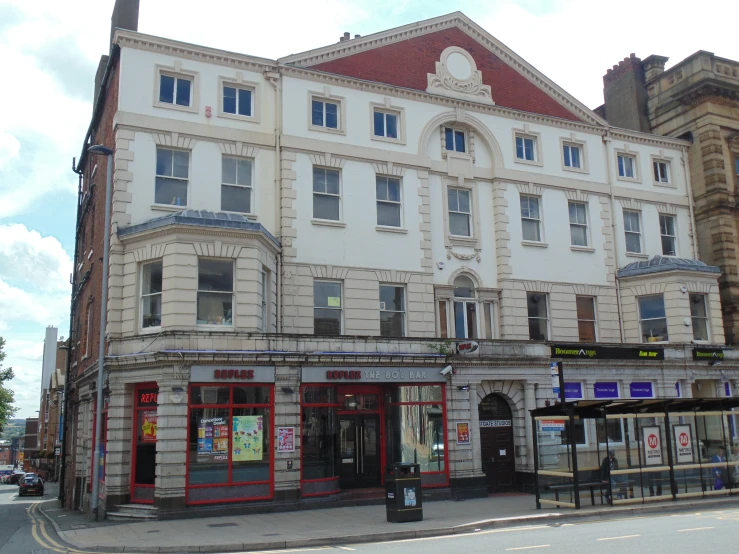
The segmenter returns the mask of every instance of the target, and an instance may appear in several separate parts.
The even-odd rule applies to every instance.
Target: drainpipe
[[[264,76],[273,87],[275,91],[275,165],[274,169],[275,211],[275,228],[281,243],[281,249],[276,261],[276,332],[281,333],[283,328],[282,321],[282,299],[283,289],[282,264],[284,241],[281,231],[282,219],[282,207],[281,184],[282,179],[281,148],[282,106],[282,90],[281,77],[278,67],[276,72],[271,71],[265,72]]]
[[[617,297],[617,308],[619,325],[620,343],[624,343],[623,311],[621,301],[620,283],[617,274],[619,263],[619,253],[617,235],[617,231],[615,221],[615,202],[611,170],[610,157],[608,149],[608,143],[612,140],[607,130],[603,138],[603,148],[606,166],[606,180],[610,196],[610,204],[612,215],[611,222],[615,266],[614,275]]]
[[[689,206],[691,230],[691,235],[693,255],[694,260],[698,260],[697,237],[697,231],[694,213],[693,195],[691,182],[687,148],[683,148],[681,154],[681,162],[686,179],[687,193],[689,201]]]

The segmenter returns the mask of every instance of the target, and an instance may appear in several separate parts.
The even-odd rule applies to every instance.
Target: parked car
[[[38,475],[29,473],[25,475],[23,479],[19,483],[19,496],[34,493],[39,494],[43,496],[44,492],[44,482]]]
[[[25,473],[21,471],[22,472],[15,472],[9,476],[8,477],[7,483],[10,484],[14,484],[19,485],[21,480],[22,480],[25,475]]]

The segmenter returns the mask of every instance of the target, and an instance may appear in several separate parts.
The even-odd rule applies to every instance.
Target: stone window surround
[[[673,178],[672,165],[672,156],[665,156],[661,150],[659,155],[650,154],[650,168],[653,186],[672,188],[677,188]],[[657,181],[654,177],[654,162],[664,162],[667,166],[668,181],[666,182]]]
[[[513,128],[512,130],[513,162],[521,164],[543,167],[543,160],[541,134],[530,130],[529,124],[524,124],[522,128]],[[516,137],[533,139],[535,156],[532,161],[518,158],[516,151]]]
[[[559,138],[560,146],[560,157],[561,167],[563,171],[565,171],[589,174],[589,168],[587,150],[587,143],[581,140],[577,140],[573,132],[569,138],[561,137]],[[580,151],[580,159],[581,167],[578,168],[566,166],[564,162],[564,146],[566,145],[579,147]]]
[[[405,208],[406,206],[403,179],[402,175],[395,175],[387,173],[376,173],[375,178],[380,177],[390,179],[395,179],[399,181],[400,204],[400,226],[398,227],[381,225],[377,224],[374,230],[381,232],[390,232],[406,234],[409,232],[406,226]],[[378,199],[375,192],[375,207],[377,213],[377,203],[383,201]],[[375,221],[377,220],[377,214]]]
[[[329,86],[325,86],[322,91],[308,91],[307,125],[309,130],[335,134],[346,135],[346,129],[347,125],[346,116],[346,98],[341,96],[332,95],[331,90]],[[337,111],[339,120],[337,129],[326,128],[325,126],[317,126],[312,124],[312,102],[314,99],[319,101],[330,102],[338,104],[338,109]]]
[[[624,255],[627,257],[634,257],[647,259],[648,255],[643,252],[644,248],[644,234],[643,217],[641,205],[637,207],[630,207],[622,206],[622,229],[624,234]],[[626,241],[625,217],[624,219],[623,215],[626,212],[634,212],[638,214],[639,228],[640,252],[631,252],[627,250]]]
[[[593,303],[593,313],[594,317],[593,321],[595,334],[595,342],[599,342],[600,337],[599,326],[599,319],[598,300],[598,296],[594,294],[581,294],[575,293],[575,308],[576,318],[577,322],[581,321],[577,316],[577,298],[581,297],[586,298],[592,299]],[[590,320],[584,319],[582,321],[592,321]]]
[[[151,205],[151,210],[168,211],[176,212],[188,209],[192,194],[192,158],[193,150],[190,148],[184,148],[155,143],[155,156],[154,160],[155,164],[154,179],[154,186],[152,190],[154,193],[154,199]],[[183,205],[160,204],[156,202],[156,182],[158,175],[156,172],[156,160],[158,149],[187,152],[188,154],[188,166],[187,189],[187,202]]]
[[[345,283],[344,279],[324,278],[315,278],[314,276],[312,287],[311,285],[312,306],[313,312],[312,316],[313,324],[313,333],[315,336],[315,309],[324,309],[316,307],[315,294],[315,283],[319,282],[338,283],[340,287],[340,302],[341,306],[338,309],[340,313],[340,330],[339,335],[343,335],[346,331],[345,310],[345,300],[346,302],[345,293]],[[336,308],[327,308],[331,310]]]
[[[570,242],[570,250],[581,251],[594,252],[593,242],[591,230],[590,204],[588,199],[573,199],[567,198],[568,208],[568,227],[574,224],[569,221],[569,204],[580,204],[585,206],[585,216],[586,220],[585,224],[587,245],[583,246],[574,245]],[[575,224],[579,226],[583,224]]]
[[[335,167],[323,165],[312,164],[311,171],[311,205],[310,203],[312,216],[310,221],[312,225],[317,225],[324,226],[345,228],[346,224],[343,220],[343,169],[340,167]],[[316,194],[313,188],[313,169],[317,167],[323,169],[337,171],[339,174],[339,220],[334,220],[322,219],[313,217],[313,195]]]
[[[551,308],[551,297],[550,299],[551,292],[543,292],[526,290],[526,311],[528,308],[528,299],[529,295],[534,295],[543,296],[544,298],[546,309],[546,336],[545,341],[553,341],[552,334],[551,321],[552,317]],[[527,311],[526,316],[526,324],[527,328],[530,319],[542,319],[540,318],[529,316]],[[529,340],[534,340],[529,337]]]
[[[200,292],[199,286],[200,260],[203,259],[220,260],[221,261],[230,260],[232,264],[232,288],[231,292],[232,308],[231,324],[224,324],[220,325],[212,324],[201,324],[197,323],[197,307],[196,309],[194,326],[196,331],[213,331],[236,332],[237,328],[237,313],[236,309],[237,303],[237,293],[236,284],[238,280],[237,273],[238,275],[237,258],[230,257],[203,255],[197,255],[197,264],[196,268],[197,273],[195,291],[196,305],[198,296]]]
[[[471,278],[475,286],[476,298],[467,300],[474,300],[481,309],[487,303],[491,304],[491,320],[493,340],[500,338],[500,330],[499,319],[500,315],[499,302],[499,289],[486,288],[478,287],[481,282],[480,276],[468,266],[464,265],[451,274],[446,285],[434,284],[434,310],[436,321],[436,328],[437,336],[441,336],[439,305],[439,301],[446,301],[447,338],[453,341],[457,340],[454,335],[455,329],[452,321],[451,304],[454,299],[454,280],[461,275],[465,275]],[[484,318],[484,308],[481,312]]]
[[[244,81],[242,72],[238,71],[234,77],[219,76],[217,93],[218,103],[218,109],[217,116],[221,118],[227,118],[245,122],[260,123],[260,107],[261,93],[259,83],[248,81]],[[229,86],[238,89],[249,89],[252,93],[252,116],[247,116],[236,114],[227,113],[223,111],[223,90],[224,86]]]
[[[518,204],[519,210],[519,218],[521,222],[522,238],[521,244],[524,246],[529,246],[543,248],[548,248],[548,244],[545,240],[545,231],[543,211],[543,195],[540,193],[521,192],[519,189],[519,200]],[[533,197],[538,199],[539,217],[539,227],[540,241],[534,241],[523,239],[523,215],[521,211],[520,202],[521,198],[525,196],[528,197]],[[569,217],[568,219],[568,229],[569,227]]]
[[[159,64],[155,65],[154,89],[153,104],[154,107],[194,113],[199,113],[199,72],[183,69],[181,60],[174,60],[173,66],[167,66]],[[161,80],[160,75],[166,75],[178,78],[186,78],[192,82],[191,93],[190,106],[182,106],[175,104],[164,103],[159,101],[159,97]]]
[[[670,213],[666,211],[660,211],[658,205],[658,221],[660,228],[660,247],[661,245],[661,240],[663,236],[670,236],[668,235],[662,235],[661,222],[660,220],[662,216],[673,217],[673,225],[675,234],[673,236],[675,247],[675,253],[671,255],[666,254],[662,253],[661,256],[674,257],[679,257],[678,230],[678,225],[676,213]]]
[[[371,102],[370,107],[369,113],[370,119],[370,136],[371,140],[403,145],[406,145],[405,120],[405,108],[393,105],[391,97],[385,97],[383,104]],[[374,132],[374,114],[376,110],[385,113],[390,113],[397,116],[397,122],[398,138],[390,138],[383,136],[377,136]]]
[[[443,223],[444,227],[445,246],[447,249],[455,245],[472,247],[476,249],[480,249],[480,223],[479,204],[477,192],[477,188],[474,181],[467,183],[461,175],[455,183],[448,178],[442,178]],[[449,228],[448,199],[448,188],[456,188],[470,191],[471,209],[471,237],[451,235]]]
[[[638,152],[631,151],[628,144],[625,144],[623,149],[614,149],[615,166],[614,164],[615,172],[615,176],[617,180],[634,183],[642,183],[642,178],[640,170],[640,158]],[[635,177],[631,178],[619,175],[618,162],[618,156],[627,156],[633,158],[634,162],[633,164]]]
[[[255,190],[256,170],[256,161],[255,157],[234,155],[222,153],[220,157],[222,162],[224,157],[229,158],[247,160],[251,163],[251,185],[248,187],[250,190],[250,212],[247,213],[221,209],[220,211],[224,213],[231,213],[241,215],[247,218],[251,221],[257,221],[256,208],[256,203],[257,195]],[[245,185],[241,185],[226,183],[223,182],[223,170],[221,164],[220,194],[222,203],[223,187],[226,186],[232,186],[242,188],[247,188]]]
[[[408,337],[408,299],[407,282],[378,281],[378,295],[380,287],[384,286],[388,287],[401,288],[403,291],[403,310],[399,312],[392,310],[384,310],[378,305],[378,317],[380,316],[382,311],[387,311],[395,313],[403,313],[403,333],[402,337]],[[342,293],[343,295],[343,288]]]

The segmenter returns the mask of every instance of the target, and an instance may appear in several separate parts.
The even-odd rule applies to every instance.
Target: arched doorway
[[[486,396],[478,405],[482,469],[487,479],[488,492],[494,493],[512,490],[515,484],[515,464],[512,411],[506,400],[501,395],[493,393]]]

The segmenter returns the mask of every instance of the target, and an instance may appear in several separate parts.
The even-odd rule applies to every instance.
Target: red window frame
[[[157,411],[158,403],[154,405],[147,404],[142,406],[140,400],[140,391],[143,389],[158,389],[158,384],[155,382],[137,384],[134,388],[134,402],[132,431],[132,438],[130,482],[130,496],[133,502],[145,504],[154,504],[153,500],[134,500],[134,488],[155,488],[156,484],[135,484],[135,478],[136,459],[137,453],[137,447],[139,412],[144,411]]]
[[[188,410],[186,464],[186,505],[219,504],[258,500],[265,500],[272,499],[274,495],[274,474],[275,452],[274,437],[275,433],[274,420],[275,415],[274,404],[274,383],[190,383],[188,390]],[[192,409],[206,409],[204,408],[221,409],[228,409],[229,440],[228,455],[228,482],[213,484],[203,484],[193,485],[189,484],[190,462],[190,423]],[[270,455],[269,474],[269,480],[256,481],[234,482],[232,476],[232,441],[233,435],[232,428],[233,408],[265,408],[269,410]],[[218,488],[247,484],[252,485],[269,484],[270,488],[268,495],[253,497],[247,497],[207,500],[189,500],[189,493],[191,489],[211,488]],[[229,388],[229,404],[192,404],[192,388],[197,387]],[[233,389],[239,388],[258,387],[265,387],[269,389],[269,403],[253,404],[234,404],[233,399]]]

